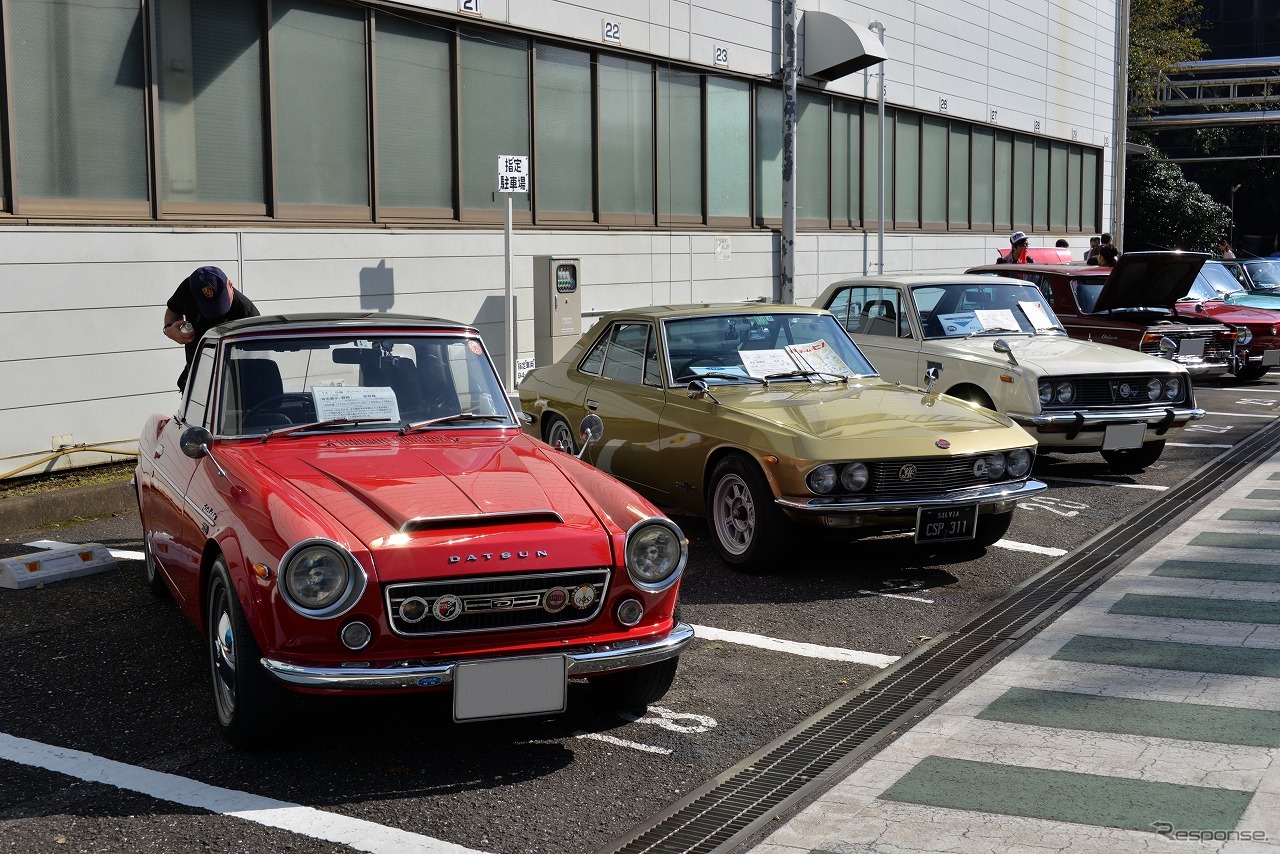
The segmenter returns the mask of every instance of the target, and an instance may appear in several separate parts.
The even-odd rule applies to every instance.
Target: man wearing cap
[[[1025,233],[1021,231],[1014,231],[1010,237],[1011,250],[1007,256],[998,257],[996,264],[1010,264],[1033,263],[1028,254],[1028,239]]]
[[[189,368],[199,340],[207,330],[222,323],[247,317],[259,316],[260,312],[249,299],[237,291],[221,269],[214,266],[205,266],[197,269],[181,283],[168,301],[164,319],[164,335],[175,342],[185,345],[186,363],[177,381],[179,390],[184,389]]]

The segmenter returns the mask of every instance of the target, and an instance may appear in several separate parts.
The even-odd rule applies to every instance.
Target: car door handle
[[[586,401],[586,406],[588,410],[595,411],[599,406],[598,402],[588,399]]]

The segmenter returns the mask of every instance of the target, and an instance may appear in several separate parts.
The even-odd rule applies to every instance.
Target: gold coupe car
[[[1045,490],[1045,484],[1030,478],[1036,441],[1007,417],[947,396],[881,380],[832,313],[808,307],[735,303],[644,307],[607,314],[559,362],[530,371],[518,388],[528,432],[570,453],[579,450],[571,427],[592,412],[604,417],[605,434],[583,450],[586,458],[663,507],[706,518],[719,554],[731,566],[752,573],[773,569],[796,524],[852,536],[913,531],[915,542],[989,546],[1006,533],[1017,501]]]

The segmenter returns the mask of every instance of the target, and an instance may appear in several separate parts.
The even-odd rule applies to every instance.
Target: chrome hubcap
[[[215,611],[216,619],[211,628],[212,663],[214,679],[214,688],[219,707],[229,716],[235,709],[235,637],[225,591],[219,590]]]
[[[756,519],[754,505],[747,484],[739,476],[730,474],[721,479],[717,485],[714,497],[714,521],[717,537],[724,548],[732,554],[739,555],[745,552],[752,543]]]

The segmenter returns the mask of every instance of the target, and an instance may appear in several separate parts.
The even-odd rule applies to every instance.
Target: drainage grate
[[[955,631],[938,637],[729,770],[602,851],[624,854],[731,851],[768,826],[775,817],[832,786],[843,770],[874,749],[892,732],[923,717],[976,671],[1008,653],[1067,604],[1084,595],[1120,568],[1120,559],[1254,461],[1280,450],[1280,421],[1275,421],[1233,447],[1147,506],[1133,513],[970,619]]]

